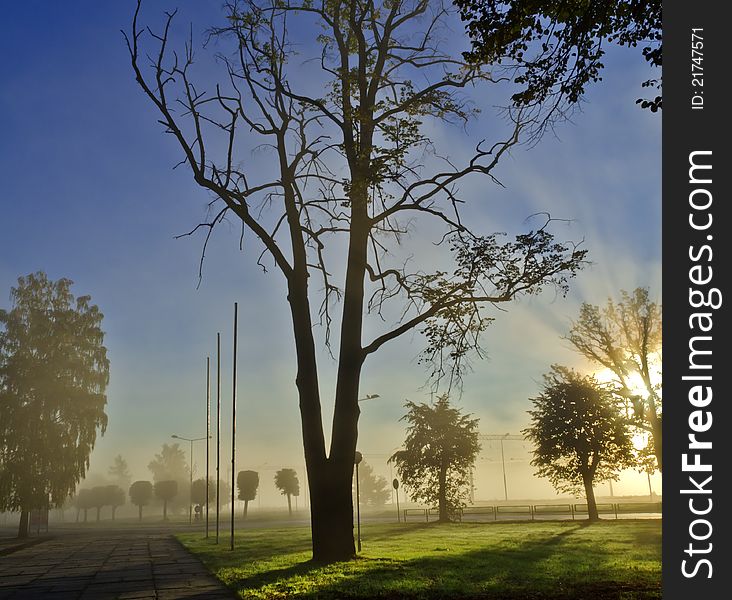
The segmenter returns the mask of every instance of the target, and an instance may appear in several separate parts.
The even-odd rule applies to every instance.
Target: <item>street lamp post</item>
[[[359,475],[358,465],[362,460],[362,454],[356,450],[354,460],[356,472],[356,481],[357,503],[357,546],[358,552],[361,552],[362,547],[361,542],[361,535],[360,512],[360,498]]]
[[[208,439],[207,437],[193,438],[188,438],[174,434],[170,438],[178,439],[190,442],[190,462],[189,471],[190,475],[189,490],[189,524],[193,523],[192,522],[192,511],[193,507],[192,486],[193,481],[192,477],[193,471],[193,442],[199,441]],[[205,500],[208,501],[208,498]]]

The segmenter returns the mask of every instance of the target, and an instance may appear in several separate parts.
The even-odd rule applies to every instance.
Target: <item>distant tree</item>
[[[522,431],[534,444],[532,466],[536,467],[538,475],[549,479],[555,489],[577,494],[583,489],[587,500],[589,520],[594,521],[599,519],[593,487],[595,482],[617,479],[619,471],[635,464],[633,447],[627,424],[618,410],[618,401],[611,391],[603,387],[591,376],[583,376],[572,370],[554,364],[550,373],[544,376],[542,392],[538,397],[531,399],[535,409],[528,412],[531,417],[531,425]]]
[[[462,414],[460,410],[451,406],[447,395],[442,395],[432,404],[408,402],[405,405],[409,412],[400,420],[406,420],[409,424],[403,450],[396,451],[389,460],[394,462],[402,482],[413,499],[439,508],[439,522],[446,522],[464,505],[469,493],[469,475],[480,448],[478,437],[478,419]]]
[[[468,60],[494,64],[504,62],[520,88],[513,98],[515,104],[525,108],[543,106],[549,110],[561,108],[564,100],[572,105],[579,100],[588,84],[601,80],[602,61],[608,42],[631,47],[643,46],[642,55],[651,67],[660,67],[662,60],[662,0],[604,0],[600,2],[587,0],[454,0],[454,4],[459,7],[473,45],[472,51],[465,54]],[[660,94],[654,98],[637,100],[643,107],[655,112],[663,106]],[[646,80],[641,87],[661,87],[660,78]]]
[[[148,481],[136,481],[131,486],[129,490],[130,501],[138,507],[139,517],[140,522],[142,519],[143,511],[143,507],[149,504],[153,497],[153,484]]]
[[[90,488],[86,488],[78,491],[75,497],[74,503],[77,509],[77,523],[79,519],[79,511],[83,511],[84,515],[83,523],[86,523],[89,509],[94,507],[94,501],[95,499]]]
[[[95,486],[90,489],[90,501],[93,507],[96,508],[96,521],[99,522],[100,520],[101,509],[105,506],[109,504],[110,497],[109,494],[108,486]]]
[[[154,487],[155,496],[163,502],[163,519],[167,521],[167,513],[168,503],[174,499],[178,493],[178,481],[173,480],[156,481]]]
[[[219,504],[223,507],[227,505],[231,502],[231,488],[230,484],[226,481],[220,479],[219,484],[220,489],[219,494]],[[216,497],[216,493],[214,489],[214,500]]]
[[[42,271],[18,279],[18,286],[11,289],[12,309],[0,311],[0,465],[0,510],[20,511],[18,537],[27,537],[29,510],[61,506],[85,474],[89,464],[89,455],[94,447],[98,430],[104,435],[107,423],[105,390],[109,379],[109,365],[101,326],[103,315],[88,296],[73,297],[70,279],[49,280]]]
[[[257,472],[248,470],[238,472],[237,479],[238,499],[245,502],[244,513],[244,517],[246,518],[248,511],[248,503],[256,498],[259,482],[259,476]]]
[[[123,490],[129,487],[131,479],[127,462],[121,455],[117,455],[114,460],[113,464],[109,467],[108,472],[109,477]]]
[[[375,475],[372,466],[364,460],[359,465],[359,488],[361,501],[363,504],[375,507],[383,506],[390,497],[390,485],[384,477]]]
[[[289,515],[292,516],[292,511],[291,496],[299,496],[299,482],[296,471],[294,469],[284,468],[276,472],[274,480],[276,486],[280,491],[282,495],[286,495],[288,504]]]
[[[126,495],[123,489],[117,485],[108,485],[106,489],[107,500],[106,504],[112,507],[112,520],[115,520],[117,508],[125,504],[126,500]]]
[[[163,444],[160,453],[155,455],[154,459],[148,464],[148,468],[153,475],[153,481],[156,483],[160,481],[173,480],[178,481],[178,493],[175,498],[170,504],[170,508],[176,511],[183,509],[187,512],[189,508],[189,497],[190,475],[189,467],[186,459],[186,455],[177,442],[172,444]]]
[[[614,374],[616,390],[632,407],[632,425],[650,433],[659,470],[662,470],[662,387],[661,376],[662,354],[662,307],[649,299],[648,289],[638,288],[631,294],[621,290],[619,301],[608,300],[604,308],[585,303],[581,306],[579,318],[573,325],[567,339],[579,353]]]

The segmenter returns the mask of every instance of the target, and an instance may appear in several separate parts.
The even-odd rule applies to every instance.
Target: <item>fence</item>
[[[513,505],[472,506],[463,508],[455,515],[460,522],[466,517],[479,517],[485,515],[498,521],[499,515],[519,519],[523,517],[532,520],[542,516],[567,516],[574,520],[578,517],[585,518],[588,513],[588,508],[586,503],[570,504]],[[639,502],[637,503],[597,503],[597,510],[600,515],[614,515],[617,520],[620,514],[639,514],[662,513],[662,502]],[[429,516],[438,514],[438,508],[410,508],[403,511],[405,523],[410,515],[413,517],[418,515],[429,522]]]

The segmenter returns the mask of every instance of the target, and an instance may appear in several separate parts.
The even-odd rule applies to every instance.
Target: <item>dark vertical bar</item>
[[[217,405],[216,428],[216,480],[216,517],[215,526],[216,532],[216,543],[219,544],[220,520],[219,516],[220,514],[220,452],[221,438],[220,434],[221,418],[221,380],[220,357],[220,333],[217,333],[217,386],[216,397]]]
[[[211,438],[210,428],[210,357],[207,357],[206,362],[206,518],[205,537],[209,538],[209,508],[210,486],[210,474],[209,470],[210,466],[210,436]]]
[[[237,335],[238,323],[238,303],[234,302],[234,309],[233,351],[233,369],[232,392],[232,432],[231,465],[232,469],[231,482],[231,517],[230,526],[231,530],[230,549],[234,551],[234,522],[235,512],[234,508],[236,472],[235,465],[236,420],[237,375],[237,345],[238,339]]]
[[[730,341],[728,311],[721,301],[729,302],[729,266],[725,252],[729,231],[730,120],[729,116],[728,3],[664,1],[663,6],[663,282],[663,538],[663,599],[670,600],[693,598],[715,599],[729,597],[728,573],[730,528],[730,486],[725,485],[728,459],[732,451],[729,433],[730,415],[725,351]]]

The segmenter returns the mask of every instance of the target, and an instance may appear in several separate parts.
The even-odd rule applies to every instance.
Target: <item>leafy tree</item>
[[[109,364],[101,330],[102,314],[88,296],[73,297],[70,279],[49,280],[44,273],[38,272],[18,279],[18,286],[11,289],[12,309],[0,311],[0,480],[0,510],[21,511],[18,537],[27,537],[29,510],[61,506],[85,474],[98,431],[104,434],[107,423],[105,392],[109,377]]]
[[[95,486],[90,489],[90,500],[92,507],[96,508],[96,521],[99,522],[100,518],[101,509],[105,506],[109,504],[110,497],[109,494],[108,486]]]
[[[395,463],[402,482],[408,490],[411,497],[415,500],[439,507],[439,521],[445,522],[463,506],[469,494],[470,471],[480,450],[478,438],[478,418],[474,419],[451,406],[447,395],[441,395],[433,404],[406,402],[407,414],[401,418],[409,423],[403,449],[396,452],[389,460]]]
[[[117,455],[114,460],[114,463],[108,468],[108,475],[123,489],[129,487],[131,479],[127,462],[121,455]]]
[[[84,511],[84,517],[83,522],[86,523],[89,509],[94,507],[94,498],[91,489],[86,488],[78,491],[77,495],[75,497],[74,503],[77,509],[77,523],[79,520],[79,512]]]
[[[282,495],[286,495],[288,504],[289,515],[292,516],[292,511],[291,496],[299,496],[300,489],[299,486],[299,482],[296,471],[290,468],[283,468],[276,472],[274,480],[276,488],[280,490]]]
[[[567,338],[577,351],[595,363],[604,367],[614,374],[616,390],[632,407],[632,424],[651,434],[658,467],[662,471],[662,389],[661,380],[662,346],[662,307],[649,299],[648,289],[638,288],[631,294],[621,290],[619,302],[609,299],[603,308],[586,303],[582,305],[578,320],[574,323]]]
[[[178,482],[174,480],[155,481],[154,488],[155,496],[163,502],[163,520],[167,520],[167,513],[168,503],[174,499],[178,493]]]
[[[522,431],[535,445],[531,465],[537,467],[537,475],[548,478],[557,490],[576,494],[583,489],[587,500],[589,520],[594,521],[599,519],[593,487],[595,482],[617,479],[619,470],[635,464],[633,448],[627,425],[618,410],[617,401],[611,391],[603,387],[591,376],[582,376],[570,369],[554,365],[550,373],[544,376],[542,393],[536,398],[531,399],[535,410],[528,411],[531,418],[531,426]]]
[[[148,481],[136,481],[130,486],[129,493],[130,499],[132,503],[138,506],[139,518],[140,522],[142,519],[143,507],[149,504],[153,497],[153,484]]]
[[[167,444],[163,443],[160,454],[156,454],[153,460],[148,464],[148,468],[153,475],[153,482],[170,480],[174,480],[178,482],[178,493],[170,506],[175,510],[179,510],[183,508],[188,511],[189,507],[188,503],[189,499],[190,473],[184,450],[181,449],[179,443]]]
[[[471,231],[459,211],[466,198],[458,188],[470,176],[496,182],[493,169],[504,154],[519,141],[529,123],[518,110],[493,144],[480,142],[466,160],[442,156],[428,133],[446,122],[464,123],[477,114],[461,90],[496,83],[488,69],[462,61],[444,40],[455,11],[440,0],[338,0],[333,2],[246,0],[227,3],[225,24],[209,31],[217,40],[219,83],[206,93],[195,81],[194,51],[187,34],[185,50],[176,53],[172,12],[160,33],[141,27],[139,3],[127,41],[135,79],[156,109],[164,129],[173,136],[195,181],[214,197],[211,219],[200,227],[209,239],[216,225],[232,214],[263,248],[259,263],[266,269],[273,265],[285,280],[296,354],[296,379],[311,506],[313,557],[323,562],[350,559],[355,555],[351,485],[358,430],[360,377],[365,362],[384,345],[416,329],[426,333],[425,357],[436,380],[451,374],[458,376],[471,352],[480,354],[479,339],[499,306],[552,285],[566,292],[568,281],[582,265],[585,252],[572,244],[555,242],[548,222],[512,240]],[[317,345],[330,349],[334,332],[337,336],[337,374],[330,442],[327,448],[321,406]],[[244,157],[262,144],[273,149],[272,169],[249,168]],[[405,256],[419,256],[426,236],[410,236],[417,228],[441,240],[423,266]],[[335,301],[343,302],[338,321],[333,313]],[[312,320],[323,323],[322,337],[318,336]],[[455,265],[441,270],[435,264]]]
[[[363,504],[375,507],[383,506],[389,498],[391,493],[389,487],[390,485],[384,477],[375,475],[372,466],[364,460],[359,465],[359,488],[361,500]]]
[[[244,471],[240,471],[237,476],[238,499],[245,502],[244,517],[246,518],[248,511],[248,503],[256,498],[257,491],[259,483],[259,476],[257,472],[249,470]]]
[[[117,508],[125,504],[126,499],[126,495],[123,489],[117,485],[106,486],[106,504],[112,507],[112,520],[115,520]]]
[[[602,61],[607,43],[633,47],[643,44],[642,56],[653,67],[660,68],[662,60],[662,0],[610,0],[599,2],[590,0],[455,0],[472,41],[472,51],[465,54],[470,61],[508,63],[507,68],[520,88],[512,98],[516,106],[536,109],[543,107],[551,111],[562,107],[564,100],[572,104],[579,100],[588,84],[601,80]],[[652,99],[638,100],[642,107],[656,111],[662,107],[662,99],[660,95]],[[643,82],[642,87],[661,87],[660,77]]]

